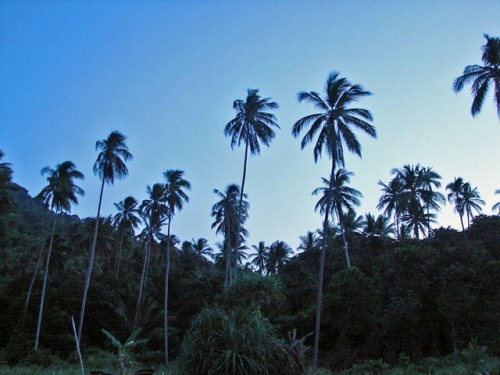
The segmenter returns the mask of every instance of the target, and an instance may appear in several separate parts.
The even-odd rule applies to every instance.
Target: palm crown
[[[166,184],[164,186],[164,199],[169,209],[169,215],[173,215],[176,210],[182,210],[184,202],[188,202],[189,198],[183,189],[190,190],[191,186],[189,182],[183,178],[184,171],[180,170],[168,170],[163,173],[166,180]]]
[[[128,175],[128,171],[125,162],[132,159],[132,155],[128,150],[128,148],[125,142],[126,138],[124,135],[117,131],[113,131],[107,138],[96,142],[96,150],[100,152],[95,163],[93,168],[94,174],[99,175],[99,177],[109,185],[113,185],[115,178],[122,179]]]

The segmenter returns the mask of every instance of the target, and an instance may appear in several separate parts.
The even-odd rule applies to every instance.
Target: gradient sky
[[[362,136],[363,160],[348,154],[345,167],[356,174],[350,183],[365,195],[358,213],[375,212],[380,193],[378,180],[389,181],[391,168],[410,163],[433,167],[443,178],[443,186],[460,175],[477,187],[486,203],[484,213],[491,214],[491,206],[500,199],[493,191],[500,188],[499,140],[500,128],[491,92],[479,117],[470,117],[471,94],[468,88],[456,96],[450,86],[466,65],[480,63],[483,33],[500,36],[500,0],[457,1],[313,1],[0,1],[0,148],[6,153],[5,161],[13,164],[15,181],[35,196],[46,183],[39,170],[71,159],[87,178],[79,184],[87,192],[73,212],[83,217],[95,215],[100,184],[91,171],[96,157],[95,142],[117,129],[126,135],[134,160],[129,163],[129,177],[104,190],[103,214],[115,214],[113,204],[131,194],[139,200],[146,198],[145,187],[162,181],[165,169],[182,169],[192,185],[191,200],[173,221],[173,232],[183,240],[205,236],[213,246],[216,240],[209,211],[216,200],[213,189],[224,189],[228,183],[241,183],[243,148],[232,150],[222,128],[234,115],[232,101],[245,98],[247,88],[259,88],[262,96],[270,97],[281,106],[276,114],[281,129],[269,149],[263,148],[260,156],[249,159],[246,191],[250,199],[249,242],[284,240],[295,248],[299,243],[299,236],[322,225],[320,216],[313,211],[316,199],[310,195],[328,173],[330,164],[326,157],[315,165],[311,146],[301,152],[299,139],[291,137],[291,128],[296,120],[314,111],[310,105],[297,103],[296,95],[301,90],[322,92],[328,73],[336,71],[374,94],[359,104],[373,113],[379,138],[375,140]],[[448,204],[438,218],[440,225],[459,228],[459,218]]]

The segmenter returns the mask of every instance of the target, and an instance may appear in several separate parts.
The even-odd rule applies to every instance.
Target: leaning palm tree
[[[498,211],[497,215],[500,215],[500,201],[496,203],[495,203],[492,208],[493,213],[494,211]],[[498,189],[495,191],[495,195],[496,194],[500,195],[500,189]]]
[[[243,226],[248,217],[248,213],[249,205],[246,199],[248,195],[244,194],[241,211],[238,215],[239,208],[238,199],[240,195],[240,189],[238,185],[234,184],[229,184],[224,192],[216,189],[213,190],[220,200],[213,205],[211,215],[215,219],[210,228],[216,229],[216,234],[222,234],[224,237],[224,252],[226,253],[223,258],[226,262],[226,266],[225,287],[229,286],[231,282],[231,276],[232,258],[231,253],[236,246],[237,231],[242,238],[248,236],[248,232]],[[239,260],[239,256],[234,249],[234,257]],[[238,228],[238,222],[241,222]]]
[[[231,147],[239,146],[243,143],[245,147],[244,161],[242,181],[239,201],[238,216],[240,219],[237,221],[235,249],[239,248],[240,239],[241,216],[243,212],[243,204],[248,152],[252,155],[258,155],[260,152],[260,145],[261,143],[269,147],[271,141],[275,136],[274,127],[279,129],[275,115],[267,111],[273,110],[278,108],[278,104],[274,102],[269,98],[262,98],[258,95],[259,90],[253,89],[248,89],[246,101],[239,99],[234,101],[233,105],[233,109],[237,112],[236,117],[227,123],[224,129],[224,134],[231,137]],[[235,281],[237,277],[237,255],[233,261],[233,277]]]
[[[500,37],[491,37],[484,33],[486,39],[486,43],[482,48],[483,52],[482,59],[484,65],[469,65],[465,67],[463,75],[455,79],[453,83],[453,90],[457,93],[461,91],[466,84],[472,83],[471,88],[473,97],[474,97],[471,109],[472,116],[478,115],[482,108],[486,96],[491,85],[493,85],[494,95],[494,99],[499,119],[500,119]]]
[[[253,257],[251,264],[256,267],[257,272],[264,274],[266,270],[269,259],[269,247],[265,245],[265,241],[259,241],[258,245],[252,245],[252,247],[255,252],[250,254],[251,257]]]
[[[180,211],[183,207],[184,203],[189,201],[189,197],[184,190],[190,190],[191,184],[183,178],[184,171],[180,170],[168,170],[163,173],[166,180],[164,200],[168,208],[167,218],[168,220],[167,238],[170,238],[172,219],[176,211]],[[165,280],[164,311],[164,335],[165,351],[164,355],[165,363],[168,363],[168,297],[169,283],[170,261],[170,241],[168,241],[166,249]]]
[[[132,196],[127,196],[124,200],[114,204],[114,205],[118,212],[112,219],[113,224],[117,227],[120,234],[120,243],[118,253],[115,260],[115,274],[118,278],[121,261],[123,248],[124,235],[134,235],[134,229],[137,229],[141,221],[137,215],[139,214],[138,203]]]
[[[361,157],[361,145],[353,131],[353,128],[367,134],[372,137],[376,137],[376,128],[369,122],[373,121],[372,115],[368,110],[359,108],[351,108],[351,104],[364,97],[372,94],[357,84],[352,84],[345,78],[341,78],[339,73],[334,72],[328,77],[325,88],[325,95],[323,99],[317,92],[299,92],[298,97],[299,102],[310,102],[319,112],[304,117],[295,123],[291,133],[297,138],[306,127],[311,126],[301,141],[302,150],[317,137],[314,149],[314,159],[316,163],[324,151],[331,158],[331,164],[330,181],[333,181],[336,166],[344,167],[344,145],[352,152]],[[315,339],[312,366],[316,368],[318,355],[322,294],[324,265],[327,238],[325,234],[321,250],[315,330]],[[323,228],[323,233],[327,233],[328,225],[328,217],[330,213],[330,207],[326,207]]]
[[[454,205],[455,212],[459,214],[462,229],[462,233],[465,229],[464,226],[463,215],[464,217],[464,212],[463,197],[465,189],[465,183],[462,177],[453,179],[455,180],[447,184],[446,189],[448,192],[447,198],[449,203]]]
[[[57,219],[57,214],[64,212],[71,212],[71,204],[78,205],[78,195],[83,196],[85,192],[79,186],[75,185],[74,180],[84,178],[83,174],[77,170],[74,164],[70,161],[66,161],[56,166],[55,170],[47,166],[41,170],[42,175],[47,175],[48,186],[44,187],[37,197],[43,200],[50,209],[55,212],[50,240],[48,249],[41,295],[39,312],[36,332],[34,349],[38,350],[45,298],[46,289],[52,250]]]
[[[349,172],[344,169],[339,169],[334,175],[332,183],[327,178],[322,178],[323,184],[326,186],[317,188],[312,193],[312,195],[321,195],[321,196],[316,205],[315,210],[319,210],[321,214],[325,214],[325,210],[330,207],[332,216],[336,214],[341,231],[344,247],[344,251],[347,267],[350,268],[350,260],[348,248],[348,243],[346,237],[346,228],[344,224],[344,212],[354,212],[353,208],[360,205],[361,192],[351,187],[347,186],[353,173]]]
[[[93,168],[94,174],[99,176],[102,182],[101,185],[99,200],[95,225],[93,237],[89,254],[89,260],[88,264],[80,314],[78,333],[78,340],[81,341],[84,319],[86,305],[94,261],[98,230],[98,226],[100,215],[103,193],[105,184],[112,185],[114,184],[115,179],[124,179],[128,174],[128,170],[125,163],[132,159],[132,155],[129,151],[125,142],[126,137],[118,131],[113,131],[107,138],[96,142],[96,151],[100,151]]]

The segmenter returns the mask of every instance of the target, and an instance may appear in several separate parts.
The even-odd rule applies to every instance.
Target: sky
[[[116,129],[125,135],[134,159],[128,163],[129,177],[104,190],[103,215],[116,214],[113,204],[131,195],[140,201],[146,198],[146,186],[163,181],[162,173],[168,169],[182,169],[192,185],[189,203],[175,216],[171,230],[182,240],[205,237],[212,246],[221,239],[211,229],[211,208],[217,199],[212,189],[223,190],[229,183],[241,183],[244,148],[232,148],[222,132],[226,123],[234,117],[233,100],[245,98],[249,87],[280,104],[275,114],[280,127],[270,148],[263,147],[260,155],[249,159],[246,189],[250,208],[248,245],[283,240],[296,249],[302,235],[321,226],[321,216],[313,211],[317,199],[310,194],[329,173],[330,163],[326,157],[314,164],[312,147],[300,148],[300,141],[290,134],[295,121],[315,111],[309,104],[297,102],[298,91],[322,91],[327,77],[333,70],[374,94],[357,104],[371,111],[378,134],[377,140],[359,134],[363,156],[346,155],[346,168],[354,173],[350,184],[364,194],[358,214],[375,213],[380,193],[379,180],[389,181],[391,168],[420,163],[441,174],[443,186],[460,176],[477,187],[486,203],[483,213],[490,214],[492,205],[500,199],[493,191],[500,188],[499,152],[500,127],[491,92],[479,117],[470,116],[471,95],[468,87],[457,95],[450,89],[467,64],[480,64],[484,34],[500,36],[500,2],[496,0],[318,1],[280,0],[262,1],[115,1],[10,1],[0,0],[0,148],[14,168],[14,180],[35,195],[47,184],[39,170],[71,159],[86,178],[78,184],[87,192],[72,212],[82,217],[96,216],[100,181],[91,171],[97,155],[94,144]],[[439,226],[459,228],[459,218],[447,204],[438,216]]]

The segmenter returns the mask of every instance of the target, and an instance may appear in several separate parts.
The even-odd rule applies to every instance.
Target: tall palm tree
[[[265,241],[259,241],[258,245],[251,245],[255,252],[249,255],[254,258],[251,263],[253,265],[257,268],[257,272],[262,274],[266,271],[269,258],[269,247],[265,245]]]
[[[402,214],[401,195],[403,188],[401,180],[396,175],[387,185],[380,181],[379,180],[378,184],[382,189],[382,195],[379,199],[379,202],[377,206],[378,210],[384,209],[384,213],[388,216],[391,216],[394,212],[394,217],[396,225],[396,237],[399,241],[399,223],[400,215]]]
[[[493,213],[494,211],[498,211],[497,215],[500,215],[500,201],[496,203],[495,203],[492,208]],[[495,195],[496,194],[500,195],[500,189],[498,189],[495,191]]]
[[[312,193],[312,195],[321,195],[321,196],[316,205],[315,210],[319,210],[321,214],[325,214],[325,210],[330,206],[332,217],[335,213],[337,217],[341,231],[344,247],[344,251],[347,267],[350,268],[350,260],[347,241],[345,233],[346,232],[344,222],[344,211],[347,212],[353,211],[354,206],[359,206],[362,195],[358,190],[347,186],[353,173],[349,172],[344,169],[340,169],[335,172],[332,183],[327,178],[322,178],[323,184],[326,186],[317,188]]]
[[[267,111],[273,110],[278,108],[278,104],[274,102],[269,98],[261,98],[257,89],[248,89],[246,100],[237,99],[233,103],[233,109],[237,112],[236,117],[227,123],[224,129],[224,135],[231,137],[231,147],[239,146],[243,143],[245,148],[243,172],[241,188],[239,200],[238,217],[235,243],[235,249],[239,249],[240,237],[241,217],[243,210],[244,189],[245,185],[248,153],[249,150],[251,155],[258,155],[260,152],[260,145],[261,143],[269,147],[271,141],[275,136],[274,127],[279,129],[275,115]],[[237,277],[237,256],[235,256],[233,266],[233,277],[235,281]]]
[[[482,212],[481,205],[485,205],[485,201],[481,199],[479,192],[477,188],[478,187],[472,188],[470,184],[466,182],[462,199],[464,210],[467,216],[467,223],[469,227],[474,216],[472,211],[476,211],[478,213]]]
[[[429,238],[431,231],[431,219],[430,208],[436,211],[440,211],[441,204],[445,204],[445,198],[443,194],[438,191],[434,190],[441,187],[441,177],[438,173],[434,171],[432,167],[423,167],[420,172],[422,181],[421,195],[424,206],[428,217],[427,226],[427,234]]]
[[[471,109],[472,116],[476,116],[481,110],[486,96],[491,85],[493,85],[494,95],[494,99],[499,119],[500,119],[500,37],[494,37],[484,34],[487,43],[482,47],[483,52],[482,59],[484,65],[469,65],[464,68],[463,75],[455,79],[453,83],[453,90],[457,93],[461,91],[466,84],[472,83],[471,88],[472,94],[474,98]]]
[[[115,273],[118,278],[121,261],[124,238],[125,235],[134,235],[134,229],[138,228],[141,221],[137,215],[139,215],[138,202],[131,196],[127,196],[124,200],[114,204],[114,205],[118,212],[113,218],[113,224],[117,227],[120,234],[120,241],[119,250],[115,262]]]
[[[248,217],[249,204],[246,200],[247,196],[245,193],[241,206],[241,212],[238,214],[239,208],[238,198],[240,195],[240,187],[235,184],[231,184],[226,187],[225,193],[214,188],[213,192],[217,195],[220,200],[212,206],[211,216],[215,218],[211,228],[216,230],[216,234],[222,234],[225,239],[223,243],[225,247],[224,250],[225,254],[224,258],[226,261],[226,268],[225,287],[231,283],[231,277],[232,259],[231,252],[235,249],[234,257],[239,260],[239,256],[236,251],[236,233],[239,233],[240,238],[248,236],[248,232],[243,226]],[[237,222],[241,222],[238,228]]]
[[[35,341],[34,349],[38,350],[45,298],[46,289],[52,250],[57,219],[57,214],[64,212],[71,212],[71,204],[78,205],[78,195],[83,196],[85,191],[74,183],[74,179],[83,179],[84,175],[76,169],[75,165],[70,161],[66,161],[56,166],[55,170],[47,166],[41,170],[42,175],[47,175],[48,186],[44,187],[37,197],[43,200],[50,209],[55,212],[49,246],[48,249],[43,282]]]
[[[0,162],[0,214],[4,214],[9,212],[16,206],[11,193],[17,189],[16,185],[12,184],[12,177],[13,171],[10,163]],[[0,161],[3,159],[4,155],[3,151],[0,150]]]
[[[361,145],[352,129],[354,128],[376,138],[376,128],[369,122],[373,121],[372,115],[368,110],[359,108],[351,108],[351,104],[366,96],[372,95],[357,84],[352,84],[345,78],[341,78],[339,73],[333,72],[328,77],[325,88],[325,95],[323,99],[317,92],[299,92],[298,97],[299,102],[310,102],[319,112],[304,117],[296,122],[293,127],[292,133],[295,137],[299,136],[303,129],[310,125],[309,129],[303,138],[301,144],[302,149],[310,143],[317,137],[314,149],[314,159],[316,163],[324,151],[331,159],[332,163],[330,177],[330,181],[333,182],[336,166],[344,167],[344,145],[352,152],[361,157]],[[318,354],[324,265],[327,236],[323,236],[324,238],[321,250],[315,330],[315,341],[313,355],[313,368],[317,366]],[[328,216],[330,212],[330,207],[326,207],[323,228],[323,233],[327,233],[328,225]]]
[[[464,225],[463,219],[464,213],[463,196],[465,189],[465,183],[462,177],[454,178],[454,181],[447,184],[446,189],[448,192],[447,198],[449,203],[454,205],[454,210],[459,214],[462,230],[463,231],[465,230]]]
[[[290,246],[283,241],[276,241],[270,246],[267,266],[267,270],[268,274],[277,274],[281,273],[283,269],[285,264],[290,260],[292,254],[292,250]]]
[[[128,170],[125,163],[133,157],[125,143],[126,137],[118,131],[113,131],[107,138],[96,142],[96,151],[100,151],[93,168],[94,174],[99,176],[102,181],[101,186],[95,227],[91,247],[89,253],[89,261],[87,269],[85,283],[82,300],[78,332],[78,340],[81,342],[85,311],[88,293],[94,261],[98,230],[98,226],[100,215],[103,193],[105,183],[113,186],[115,179],[124,179],[128,174]]]
[[[164,199],[168,208],[167,218],[168,220],[168,228],[167,237],[170,238],[172,219],[176,211],[180,211],[183,207],[184,203],[189,201],[189,197],[184,190],[190,190],[191,184],[183,178],[185,172],[181,170],[168,170],[163,173],[166,180]],[[168,297],[169,283],[170,261],[170,241],[168,241],[166,249],[165,280],[164,311],[164,331],[165,353],[164,355],[165,363],[168,363]]]

